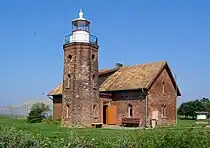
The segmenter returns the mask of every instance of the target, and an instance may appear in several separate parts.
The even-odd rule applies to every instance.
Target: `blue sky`
[[[126,65],[130,65],[162,60],[167,60],[171,69],[177,76],[179,86],[183,96],[179,98],[178,104],[185,101],[204,97],[210,97],[210,81],[209,77],[210,73],[209,60],[210,50],[210,1],[206,0],[176,0],[172,1],[166,0],[134,0],[136,1],[105,0],[101,1],[95,0],[84,1],[68,0],[57,1],[53,0],[38,0],[34,1],[22,0],[16,1],[9,0],[1,2],[0,9],[0,52],[0,61],[1,67],[0,80],[1,100],[0,105],[16,104],[20,104],[26,100],[39,100],[45,98],[47,93],[62,81],[63,63],[63,51],[62,47],[63,41],[65,35],[71,33],[71,21],[78,17],[79,8],[83,8],[84,17],[91,20],[91,33],[99,37],[99,68],[109,68],[114,67],[116,62],[120,62]]]

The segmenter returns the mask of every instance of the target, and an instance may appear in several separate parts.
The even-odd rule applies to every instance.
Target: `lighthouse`
[[[98,72],[98,38],[90,33],[90,21],[84,18],[84,13],[80,10],[78,18],[72,20],[72,32],[68,35],[65,36],[63,48],[64,52],[64,61],[63,84],[62,112],[62,119],[61,121],[63,126],[73,125],[86,126],[91,126],[92,123],[100,121],[100,100],[99,95]]]

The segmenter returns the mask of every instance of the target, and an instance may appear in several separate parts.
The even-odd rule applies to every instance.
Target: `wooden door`
[[[114,105],[110,105],[107,107],[106,114],[106,118],[107,116],[106,120],[107,122],[105,123],[112,125],[116,125],[117,123],[117,107]]]
[[[154,110],[153,112],[152,110],[152,119],[154,119],[158,120],[158,115],[159,117],[158,112],[158,110]]]

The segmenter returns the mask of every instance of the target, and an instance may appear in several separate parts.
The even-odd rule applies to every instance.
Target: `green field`
[[[154,129],[137,129],[133,130],[111,129],[94,129],[88,128],[84,129],[66,128],[61,128],[59,125],[55,124],[40,123],[32,124],[27,123],[25,119],[14,119],[6,117],[0,117],[0,138],[0,148],[7,147],[12,147],[8,144],[13,144],[13,146],[18,147],[56,147],[54,148],[60,147],[62,148],[67,146],[72,147],[210,147],[210,129],[201,127],[204,125],[196,125],[194,120],[178,120],[178,126],[160,128]]]

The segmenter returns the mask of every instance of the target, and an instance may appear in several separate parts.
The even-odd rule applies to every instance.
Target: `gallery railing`
[[[98,37],[95,36],[90,34],[86,34],[88,35],[84,35],[89,37],[85,37],[85,41],[84,42],[87,42],[93,45],[99,46],[98,45]],[[67,44],[75,42],[83,42],[82,40],[78,41],[71,39],[73,38],[73,34],[70,34],[65,36],[64,44]]]

